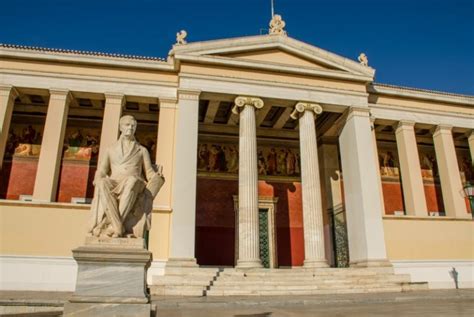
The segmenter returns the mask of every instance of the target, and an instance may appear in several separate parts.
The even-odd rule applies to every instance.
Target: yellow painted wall
[[[364,83],[329,79],[327,78],[323,78],[311,77],[307,75],[303,75],[287,74],[256,70],[234,68],[228,67],[193,64],[183,64],[181,66],[181,71],[184,73],[188,73],[206,75],[254,80],[260,80],[264,81],[306,85],[309,86],[329,88],[353,91],[362,92],[366,92],[366,88]]]
[[[60,63],[40,61],[5,59],[0,59],[2,63],[2,68],[7,69],[51,73],[65,74],[70,75],[83,75],[116,78],[121,78],[135,80],[147,80],[174,83],[172,84],[178,83],[178,78],[177,74],[170,72],[165,72],[154,70],[145,70],[123,67],[110,67],[95,65],[83,65],[68,63]]]
[[[227,57],[232,57],[240,59],[256,61],[270,62],[279,64],[283,64],[293,66],[300,66],[311,67],[321,69],[331,69],[330,67],[324,66],[311,61],[280,50],[274,49],[269,49],[271,50],[266,50],[254,52],[237,53],[225,55]]]
[[[392,219],[384,217],[385,240],[389,260],[474,260],[474,222],[471,220],[407,219],[394,218]]]
[[[446,111],[454,113],[473,114],[473,107],[468,105],[464,106],[437,101],[430,101],[418,100],[407,98],[398,97],[392,96],[382,96],[372,95],[377,98],[375,98],[375,104],[392,105],[413,108],[417,109],[434,110]]]
[[[7,255],[52,256],[72,256],[71,250],[83,244],[85,239],[91,210],[87,206],[56,207],[52,204],[20,204],[0,203],[0,254]],[[154,212],[152,216],[152,229],[149,240],[149,248],[153,255],[153,259],[166,259],[168,255],[169,220],[170,216],[169,212]]]

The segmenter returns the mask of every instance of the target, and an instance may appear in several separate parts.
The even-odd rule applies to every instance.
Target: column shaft
[[[15,98],[18,96],[18,93],[14,87],[10,86],[5,86],[1,85],[0,88],[0,169],[1,171],[6,146],[8,139],[9,132]]]
[[[197,159],[198,125],[199,97],[199,91],[188,91],[180,90],[178,93],[178,101],[177,118],[175,130],[175,159],[174,168],[172,200],[172,214],[170,238],[170,252],[168,265],[185,266],[196,266],[195,253],[195,229],[196,207],[196,193]]]
[[[177,104],[177,100],[160,100],[160,104],[158,128],[156,154],[156,164],[163,166],[163,174],[166,180],[163,186],[154,201],[154,205],[164,209],[170,209],[171,206],[173,178],[174,156],[175,132]]]
[[[373,141],[368,108],[351,108],[345,125],[339,137],[344,189],[344,197],[346,209],[350,262],[352,266],[388,266],[391,264],[387,260],[381,211],[382,206],[379,182],[377,175]]]
[[[56,198],[58,181],[64,141],[64,137],[67,121],[69,107],[69,103],[71,99],[70,92],[62,90],[50,90],[50,97],[42,140],[37,172],[33,194],[33,201],[53,202]]]
[[[257,155],[256,126],[255,108],[260,109],[263,105],[263,101],[257,98],[243,97],[237,97],[235,101],[236,106],[233,110],[234,113],[238,113],[238,108],[241,108],[240,114],[239,133],[239,222],[238,226],[239,234],[239,243],[238,241],[239,253],[237,267],[242,268],[251,268],[262,267],[260,256],[259,234],[258,183]]]
[[[118,94],[106,93],[105,96],[105,104],[104,113],[101,131],[100,144],[98,162],[99,163],[109,147],[117,141],[119,134],[119,121],[122,114],[123,107],[125,102],[125,96],[122,94]]]
[[[402,184],[405,207],[405,211],[407,215],[418,216],[427,216],[427,207],[422,177],[419,157],[413,122],[400,121],[395,133],[396,137],[401,173]]]
[[[470,218],[470,214],[467,213],[465,199],[463,195],[463,188],[457,160],[452,132],[450,126],[440,126],[437,127],[433,137],[439,174],[440,178],[443,200],[446,215],[450,217],[463,218]]]
[[[304,238],[305,256],[304,267],[328,267],[325,255],[324,242],[324,228],[322,211],[321,192],[317,146],[315,123],[315,111],[311,108],[304,109],[299,120],[299,127],[301,158],[301,170],[302,190],[303,212]],[[319,114],[323,110],[319,107]],[[302,104],[300,102],[297,106]]]

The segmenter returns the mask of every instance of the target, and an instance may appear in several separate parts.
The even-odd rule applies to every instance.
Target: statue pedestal
[[[78,272],[75,292],[65,305],[63,316],[150,316],[151,307],[149,297],[146,290],[146,272],[151,260],[151,253],[144,248],[144,239],[112,238],[87,237],[85,245],[72,250],[74,258],[78,264]]]

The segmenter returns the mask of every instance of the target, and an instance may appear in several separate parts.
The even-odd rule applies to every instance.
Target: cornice
[[[91,52],[53,49],[41,48],[13,45],[0,44],[0,58],[6,58],[35,60],[79,64],[97,65],[115,67],[124,67],[131,68],[148,69],[166,71],[175,71],[174,64],[155,58],[150,58],[127,55],[112,54]]]
[[[391,85],[374,83],[368,86],[368,92],[374,94],[385,95],[415,99],[422,100],[443,102],[463,105],[468,106],[474,106],[474,96],[435,91]]]

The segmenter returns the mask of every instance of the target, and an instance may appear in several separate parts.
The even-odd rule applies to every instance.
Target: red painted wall
[[[401,184],[397,182],[382,182],[382,187],[384,204],[385,208],[385,214],[389,215],[393,215],[395,211],[404,211],[403,197]]]
[[[61,166],[58,187],[58,192],[57,201],[70,203],[72,197],[77,197],[92,198],[94,192],[93,181],[96,169],[95,165],[90,167],[88,162],[63,161]]]
[[[443,199],[442,198],[441,186],[438,184],[424,184],[425,198],[426,198],[427,206],[428,211],[440,211],[440,212],[444,211]]]
[[[13,158],[12,161],[4,161],[1,175],[2,177],[0,189],[0,197],[8,199],[18,200],[20,195],[32,195],[33,193],[38,161],[36,158]]]
[[[196,234],[196,257],[199,265],[219,265],[234,266],[234,260],[235,218],[233,196],[238,194],[238,180],[225,180],[198,178],[197,183]],[[280,266],[298,266],[303,264],[304,255],[303,227],[301,201],[301,183],[278,183],[259,181],[259,196],[279,197],[276,214],[277,245],[278,261]]]

